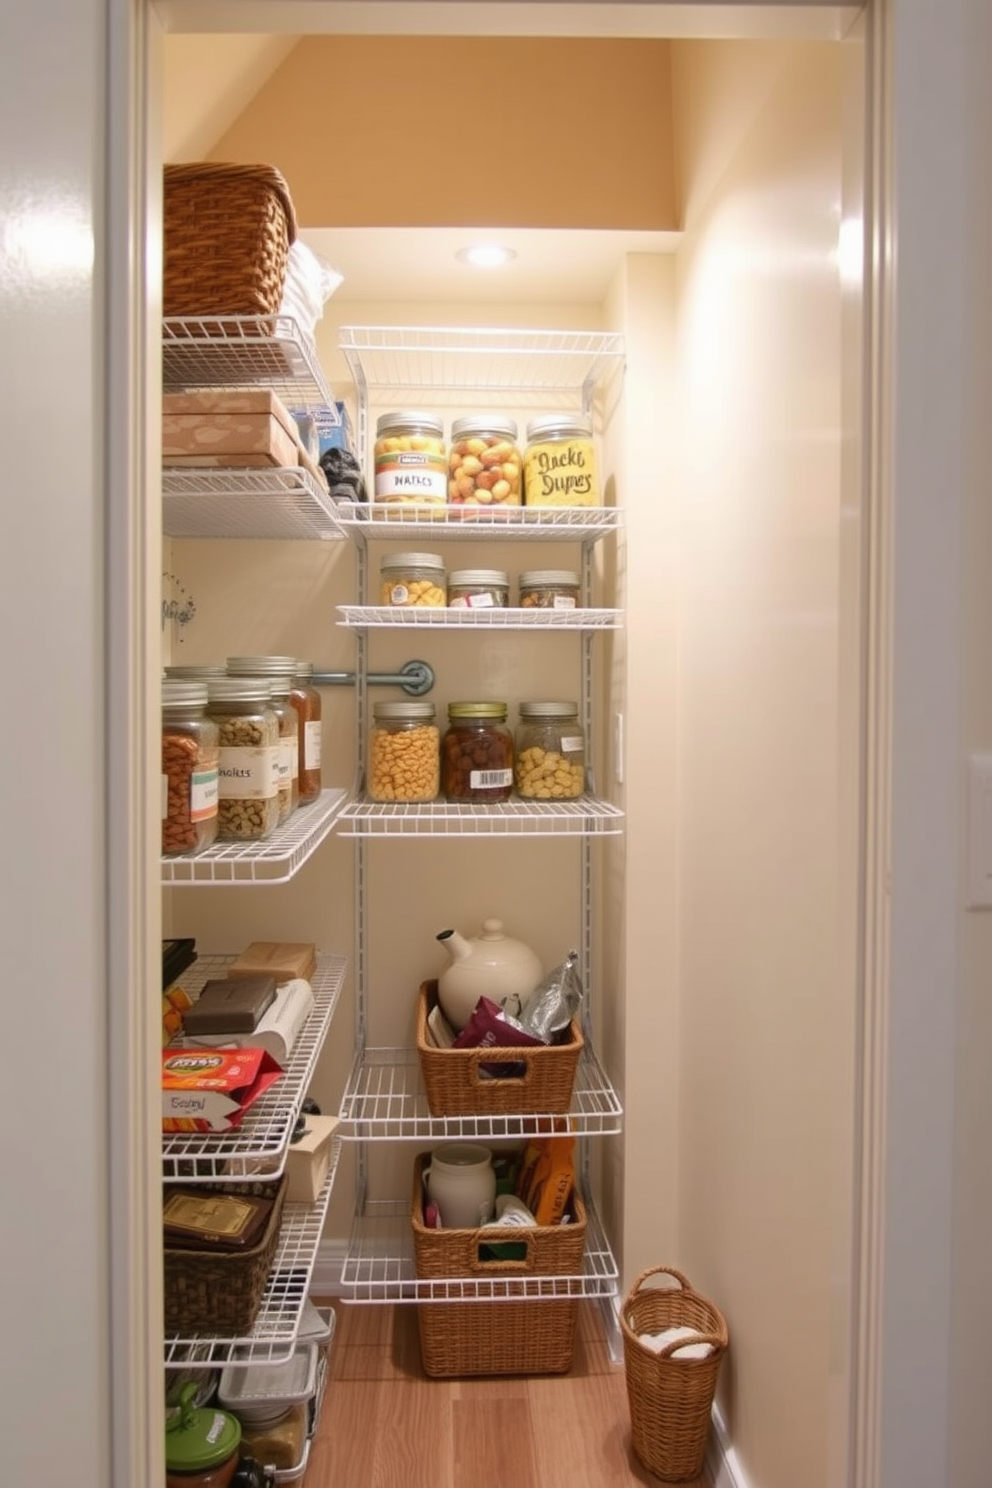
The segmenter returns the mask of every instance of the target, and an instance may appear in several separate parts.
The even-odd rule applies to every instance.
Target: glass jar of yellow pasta
[[[435,414],[412,411],[398,411],[382,414],[377,421],[374,454],[374,501],[404,508],[443,508],[447,505],[448,476],[442,419]]]
[[[444,608],[448,602],[446,572],[443,560],[439,555],[416,552],[402,552],[384,556],[380,563],[380,604],[390,607],[409,607],[414,606]]]
[[[432,703],[421,701],[376,702],[373,707],[373,722],[369,732],[367,783],[367,794],[375,802],[424,803],[434,800],[439,793],[440,737],[435,721],[435,708]]]

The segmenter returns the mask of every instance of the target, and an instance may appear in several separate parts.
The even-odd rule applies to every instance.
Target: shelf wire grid
[[[166,317],[163,321],[163,384],[167,390],[193,389],[240,390],[254,385],[272,390],[290,410],[309,411],[321,429],[340,426],[341,417],[312,342],[293,317],[278,315],[262,317]]]
[[[342,619],[338,623],[346,628],[482,629],[587,631],[622,628],[622,611],[588,607],[571,609],[496,607],[366,606],[337,606]]]
[[[508,1138],[559,1132],[563,1117],[544,1114],[471,1114],[441,1117],[431,1115],[417,1052],[406,1048],[369,1047],[357,1054],[338,1110],[343,1124],[341,1138],[348,1141],[370,1141]],[[578,1064],[568,1120],[570,1134],[593,1136],[617,1134],[622,1130],[622,1107],[616,1093],[588,1044]]]
[[[188,1183],[242,1181],[247,1178],[276,1179],[282,1174],[295,1121],[313,1075],[317,1059],[339,999],[347,967],[346,958],[321,953],[311,980],[315,1006],[294,1044],[280,1080],[252,1106],[237,1129],[222,1133],[166,1133],[162,1142],[163,1179]],[[194,1001],[208,979],[225,976],[234,956],[202,955],[179,979]]]
[[[623,830],[624,812],[613,804],[593,796],[585,796],[572,801],[530,803],[520,800],[481,805],[441,801],[416,805],[372,802],[365,798],[353,801],[343,809],[338,819],[337,830],[340,836],[367,837],[427,837],[586,836],[619,835]]]
[[[340,503],[335,517],[342,531],[371,540],[404,540],[412,538],[435,538],[439,540],[477,542],[481,539],[505,541],[592,542],[620,529],[624,521],[624,509],[619,507],[524,507],[498,509],[445,507],[400,510],[393,503]]]
[[[336,520],[334,501],[305,467],[239,468],[174,467],[164,467],[162,475],[163,531],[171,538],[244,538],[259,539],[342,540],[346,534]]]
[[[238,1336],[166,1334],[164,1363],[168,1369],[194,1364],[218,1367],[231,1362],[240,1365],[277,1364],[290,1360],[296,1346],[303,1309],[308,1297],[315,1263],[340,1157],[340,1144],[335,1141],[326,1181],[315,1204],[284,1203],[277,1249],[254,1324],[246,1334]]]
[[[326,788],[315,803],[298,807],[288,822],[265,841],[240,843],[224,842],[215,844],[197,856],[162,857],[162,881],[164,886],[277,884],[290,880],[308,860],[330,833],[347,798],[347,792],[340,788]]]
[[[526,1299],[559,1300],[569,1298],[615,1297],[618,1287],[618,1268],[593,1205],[586,1199],[587,1220],[586,1243],[582,1272],[570,1275],[480,1274],[469,1277],[419,1279],[416,1274],[409,1201],[368,1201],[364,1214],[355,1218],[339,1283],[345,1301],[371,1303],[418,1302],[515,1301]],[[499,1230],[493,1234],[506,1239],[507,1231]]]

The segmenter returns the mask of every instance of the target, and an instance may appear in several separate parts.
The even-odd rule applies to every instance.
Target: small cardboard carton
[[[264,1049],[250,1047],[235,1049],[190,1049],[167,1047],[162,1050],[162,1128],[164,1132],[224,1132],[238,1127],[250,1107],[283,1075],[279,1065]]]
[[[289,1146],[286,1165],[287,1183],[286,1200],[290,1202],[315,1203],[322,1189],[329,1169],[333,1136],[339,1125],[338,1116],[306,1115],[304,1133]]]

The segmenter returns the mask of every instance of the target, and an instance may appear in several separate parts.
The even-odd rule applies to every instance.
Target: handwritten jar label
[[[524,462],[524,505],[536,507],[545,506],[577,507],[598,506],[601,501],[597,476],[595,452],[591,433],[578,424],[554,424],[549,420],[536,421],[528,427],[528,445]]]

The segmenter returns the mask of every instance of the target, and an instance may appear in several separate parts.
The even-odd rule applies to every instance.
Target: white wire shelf
[[[342,539],[345,535],[336,519],[335,502],[308,470],[300,466],[263,468],[214,468],[164,467],[162,475],[163,532],[172,538]]]
[[[624,520],[624,509],[616,507],[521,507],[505,509],[474,509],[470,512],[463,508],[451,507],[400,511],[394,504],[340,503],[335,517],[342,531],[369,540],[406,540],[412,538],[432,538],[446,542],[491,540],[496,541],[587,542],[599,539],[621,528]]]
[[[584,796],[572,801],[552,802],[531,802],[516,800],[489,805],[465,804],[443,801],[414,805],[372,802],[364,798],[349,803],[338,817],[337,834],[346,837],[441,837],[574,836],[619,835],[623,830],[623,813],[621,809],[594,796]]]
[[[249,1178],[276,1179],[283,1171],[293,1128],[339,999],[347,966],[346,958],[321,953],[311,983],[316,1005],[296,1040],[280,1080],[248,1110],[241,1125],[229,1134],[178,1133],[162,1134],[162,1167],[164,1180],[188,1183],[239,1181]],[[195,1000],[208,978],[225,976],[234,956],[202,955],[180,978],[181,985]]]
[[[370,390],[380,388],[462,391],[470,387],[474,394],[544,393],[567,392],[587,394],[614,367],[623,368],[624,340],[620,333],[593,331],[552,331],[528,329],[351,325],[341,327],[338,341],[358,385]]]
[[[244,1365],[284,1363],[294,1354],[304,1305],[307,1299],[340,1156],[340,1143],[335,1141],[325,1184],[315,1204],[284,1204],[278,1244],[256,1319],[250,1331],[242,1336],[166,1334],[164,1361],[167,1368],[176,1368],[189,1364],[219,1366],[229,1363]]]
[[[293,317],[277,315],[261,317],[168,317],[163,320],[163,385],[170,390],[199,388],[230,389],[261,385],[274,391],[288,408],[309,411],[321,427],[335,427],[342,421],[313,345]]]
[[[290,880],[308,860],[330,833],[349,793],[339,788],[327,788],[314,803],[297,808],[285,826],[279,829],[268,840],[246,843],[218,842],[198,856],[162,857],[162,881],[164,886],[277,884]]]
[[[478,608],[411,606],[337,606],[342,618],[338,623],[346,628],[513,630],[562,630],[574,632],[622,628],[623,616],[620,610],[587,607],[571,609],[531,608]]]
[[[355,1060],[339,1109],[344,1141],[472,1139],[553,1134],[563,1118],[542,1114],[431,1116],[416,1050],[401,1048],[366,1048]],[[587,1045],[578,1065],[569,1116],[569,1132],[577,1135],[596,1136],[620,1133],[622,1126],[622,1106],[602,1067]]]
[[[618,1268],[594,1208],[586,1198],[587,1219],[586,1246],[582,1273],[563,1276],[539,1276],[517,1273],[451,1278],[417,1279],[408,1201],[372,1201],[354,1223],[339,1284],[347,1302],[385,1303],[396,1302],[449,1302],[612,1297],[618,1290]],[[494,1240],[514,1238],[512,1232],[493,1230]]]

